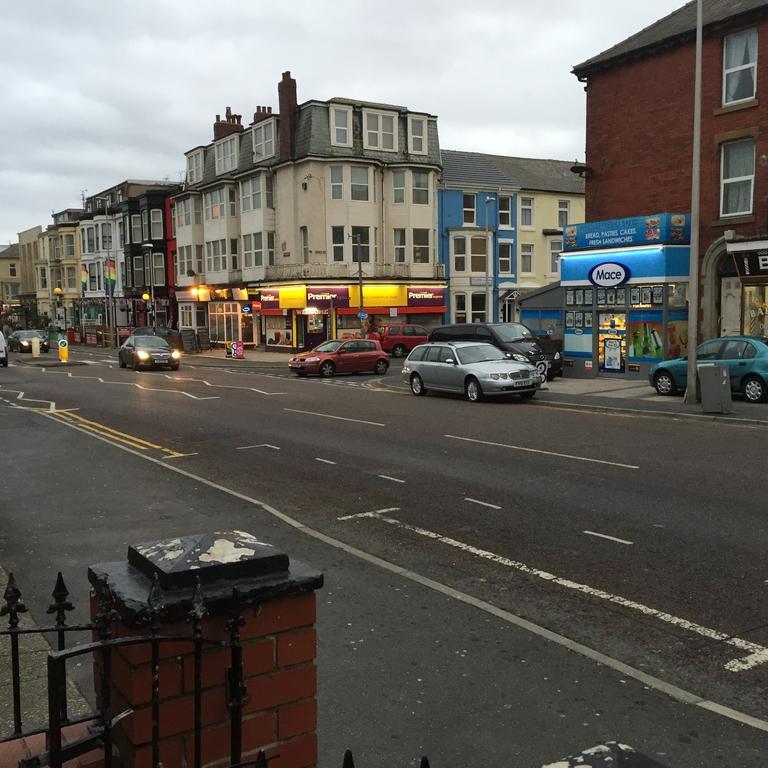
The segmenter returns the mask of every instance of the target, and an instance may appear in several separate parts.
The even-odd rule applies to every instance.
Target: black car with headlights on
[[[16,330],[7,339],[9,350],[23,353],[26,352],[32,352],[32,342],[35,338],[39,339],[40,351],[48,353],[51,346],[49,340],[41,331],[35,330]]]
[[[173,348],[163,339],[157,336],[151,336],[131,335],[121,346],[118,354],[120,367],[124,368],[129,366],[135,369],[146,368],[166,367],[178,371],[182,352]]]

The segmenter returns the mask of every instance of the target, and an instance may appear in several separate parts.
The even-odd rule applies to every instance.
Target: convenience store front
[[[566,249],[560,260],[561,284],[563,291],[563,355],[566,375],[580,377],[646,378],[649,367],[663,359],[687,354],[688,330],[689,219],[686,214],[658,214],[651,216],[570,226],[566,228]],[[627,244],[622,247],[599,247],[617,241]]]
[[[260,288],[260,296],[263,338],[268,349],[300,350],[313,348],[327,339],[361,337],[363,325],[375,322],[377,327],[399,321],[412,322],[429,328],[440,325],[445,311],[445,285],[416,285],[373,283],[363,284],[363,311],[368,317],[362,322],[358,316],[360,309],[360,290],[357,284],[327,285],[295,284]]]

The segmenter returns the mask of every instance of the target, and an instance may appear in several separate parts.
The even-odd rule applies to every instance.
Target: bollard
[[[59,362],[64,363],[68,362],[68,343],[65,338],[61,338],[58,342],[58,346]]]
[[[34,336],[31,341],[31,353],[33,358],[39,357],[40,353],[40,340],[38,336]]]

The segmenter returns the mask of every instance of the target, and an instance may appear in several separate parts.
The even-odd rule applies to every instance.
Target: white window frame
[[[414,228],[411,230],[412,250],[412,263],[417,264],[428,264],[432,262],[432,237],[430,228]],[[421,233],[427,233],[427,240],[426,244],[416,242],[416,232]],[[426,260],[419,258],[426,248]]]
[[[163,213],[161,209],[150,209],[150,239],[156,241],[163,240]]]
[[[428,120],[426,116],[408,115],[408,135],[409,153],[424,155],[428,154]],[[414,135],[413,126],[419,122],[422,126],[422,132],[421,136]],[[421,141],[421,147],[418,149],[418,141]]]
[[[404,168],[403,170],[393,170],[392,173],[393,197],[393,204],[405,204],[406,174]],[[402,182],[401,184],[395,184],[398,177],[398,175]]]
[[[238,162],[239,142],[239,134],[234,134],[220,140],[214,145],[215,163],[215,172],[217,176],[237,169]]]
[[[370,192],[370,170],[368,166],[352,166],[350,173],[350,200],[354,202],[369,202],[371,197]],[[366,194],[365,198],[354,197],[354,187],[362,187],[362,184],[354,181],[355,174],[360,171],[364,171],[366,175],[366,182],[365,186]]]
[[[513,228],[512,219],[512,195],[499,195],[499,222],[498,224],[500,228],[509,229]],[[502,205],[503,201],[507,201],[506,206]]]
[[[512,264],[513,242],[509,240],[500,240],[498,242],[498,274],[503,275],[512,275]],[[501,254],[506,253],[506,255]]]
[[[727,35],[723,39],[723,58],[722,91],[722,106],[729,106],[753,100],[757,97],[757,80],[758,70],[757,65],[759,50],[758,45],[757,30],[754,28],[743,30]],[[754,32],[756,40],[756,46],[755,61],[751,63],[739,65],[730,68],[726,68],[726,61],[728,40],[736,35],[750,32]],[[753,92],[751,96],[733,100],[727,102],[727,75],[746,70],[751,68],[753,71]]]
[[[363,125],[363,143],[364,149],[387,152],[398,152],[398,114],[392,112],[376,110],[364,109],[362,113]],[[392,132],[384,131],[383,124],[383,118],[387,118],[392,120]],[[384,137],[391,134],[392,138],[392,147],[384,147]],[[369,118],[375,118],[376,122],[376,129],[369,129]],[[377,137],[375,143],[371,143],[370,139],[373,134]]]
[[[221,220],[225,218],[226,214],[227,196],[225,193],[227,187],[222,187],[205,193],[204,197],[205,209],[205,220]],[[218,216],[213,216],[214,208],[218,208]],[[214,202],[214,195],[217,197]]]
[[[352,147],[352,108],[348,106],[339,105],[331,103],[329,106],[330,143],[334,146],[343,147]],[[345,114],[345,124],[341,125],[336,123],[337,111]],[[342,141],[337,138],[337,131],[344,131],[346,139]]]
[[[571,201],[566,199],[558,199],[558,228],[562,230],[569,224],[571,211]],[[565,222],[561,220],[563,214],[565,214]]]
[[[216,239],[205,242],[206,250],[206,272],[217,272],[227,270],[227,264],[226,239]]]
[[[474,193],[462,193],[462,206],[463,212],[462,221],[464,226],[475,226],[477,215],[477,195]],[[471,199],[472,205],[467,207],[467,199]],[[471,214],[468,221],[468,213],[471,212]]]
[[[333,263],[343,263],[345,260],[345,244],[346,240],[345,229],[344,225],[331,226],[331,250]],[[342,258],[337,258],[338,255]]]
[[[300,244],[303,264],[308,264],[310,260],[309,238],[308,233],[308,226],[302,226],[299,228],[300,236]]]
[[[531,243],[520,243],[520,275],[535,275],[535,264],[534,260],[535,254],[535,246]],[[530,255],[530,270],[525,270],[523,267],[523,256]]]
[[[467,272],[467,236],[464,234],[452,236],[450,241],[451,245],[450,249],[451,263],[451,268],[453,272],[459,273],[463,274]],[[463,242],[463,253],[456,253],[456,244],[459,240]],[[462,259],[463,266],[459,267],[457,262],[457,258]]]
[[[371,246],[370,227],[366,226],[351,226],[352,263],[358,264],[358,253],[362,263],[370,263],[371,259]],[[365,230],[367,237],[367,241],[360,243],[359,248],[357,243],[355,230]]]
[[[454,323],[459,323],[463,324],[467,323],[467,294],[463,292],[453,294],[453,305],[452,310]],[[459,310],[459,299],[461,299],[462,308]]]
[[[486,275],[488,267],[488,260],[491,256],[490,252],[492,249],[489,239],[485,234],[476,234],[474,235],[468,235],[467,239],[468,243],[468,271],[473,274],[478,275]],[[472,245],[474,241],[483,242],[485,247],[484,254],[475,254],[472,250]],[[473,261],[475,256],[479,258],[482,255],[484,259],[484,266],[480,269],[474,269]]]
[[[330,180],[331,200],[344,200],[344,166],[340,165],[332,165],[330,168]],[[339,180],[334,180],[334,172],[338,172],[339,176]]]
[[[261,209],[261,175],[257,175],[245,180],[241,182],[241,212],[244,213],[249,211],[253,211]]]
[[[727,218],[739,216],[751,215],[754,209],[755,156],[756,150],[756,142],[754,138],[747,138],[734,141],[721,143],[720,193],[720,218]],[[724,173],[726,147],[741,143],[746,143],[748,142],[752,144],[753,154],[753,171],[751,175],[724,179]],[[724,212],[725,191],[725,185],[731,183],[743,182],[748,180],[751,186],[750,195],[750,205],[749,210],[727,213]]]
[[[187,184],[194,184],[202,181],[203,171],[203,150],[201,149],[187,155]]]
[[[548,268],[547,273],[551,275],[559,275],[560,271],[560,266],[559,262],[563,249],[563,242],[562,238],[550,238],[547,243],[549,258]],[[557,258],[555,261],[555,254],[557,254]]]
[[[488,314],[489,310],[487,296],[486,292],[474,291],[469,294],[469,322],[473,323],[478,322],[488,322]],[[475,310],[473,299],[476,297],[482,298],[483,310]]]
[[[535,206],[535,201],[533,196],[520,197],[520,228],[526,230],[533,230],[535,226],[534,210]],[[523,223],[524,212],[530,212],[530,223],[526,224]],[[530,204],[526,204],[526,201],[530,201]]]
[[[407,257],[407,230],[404,228],[393,228],[393,246],[394,262],[397,264],[402,264],[406,263]]]
[[[274,119],[267,119],[253,126],[252,131],[253,156],[254,162],[273,157],[275,153],[275,123]]]
[[[429,205],[430,203],[430,175],[429,171],[412,171],[411,174],[412,204]],[[426,187],[416,187],[415,182],[417,174],[426,176]],[[416,201],[416,190],[422,191],[426,191],[426,195],[427,199],[424,201]]]

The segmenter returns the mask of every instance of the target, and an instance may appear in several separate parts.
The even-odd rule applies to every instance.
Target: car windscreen
[[[144,336],[140,337],[135,337],[135,343],[136,347],[140,347],[158,349],[169,349],[169,345],[164,339],[153,336]]]
[[[491,326],[493,330],[502,342],[537,341],[537,337],[524,325],[517,323],[506,323]]]
[[[465,365],[489,361],[505,360],[508,359],[505,354],[490,344],[479,344],[472,346],[466,347],[456,350],[457,357],[460,363]]]
[[[336,351],[340,347],[342,343],[341,341],[329,341],[320,345],[313,350],[314,352],[327,353]]]
[[[22,331],[18,333],[18,338],[23,339],[42,338],[42,334],[37,331]]]

